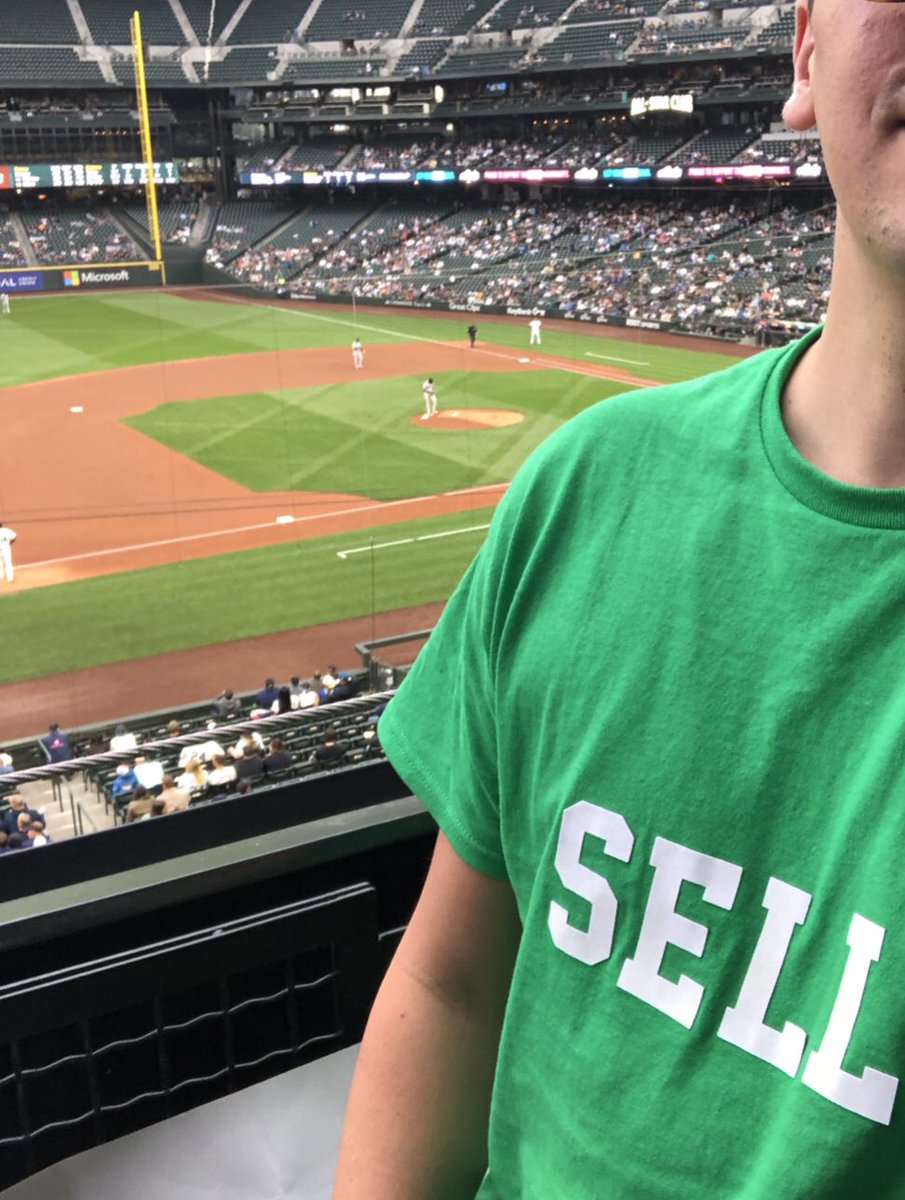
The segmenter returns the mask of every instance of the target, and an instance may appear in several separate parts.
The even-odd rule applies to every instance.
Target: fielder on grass
[[[0,518],[0,563],[5,578],[8,582],[12,582],[14,578],[14,572],[12,554],[12,544],[17,538],[16,532],[6,525],[4,521]]]

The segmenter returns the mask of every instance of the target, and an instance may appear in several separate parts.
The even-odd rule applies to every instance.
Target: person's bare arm
[[[461,860],[441,833],[420,901],[375,1001],[363,1042],[347,1109],[333,1200],[473,1200],[486,1166],[489,1107],[501,1025],[521,928],[511,887],[476,871]]]

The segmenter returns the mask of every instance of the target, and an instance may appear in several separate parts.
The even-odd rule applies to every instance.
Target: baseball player
[[[363,368],[364,360],[364,351],[360,339],[356,337],[352,344],[352,349],[353,365],[356,370]]]
[[[17,538],[16,532],[7,526],[4,521],[0,518],[0,561],[5,579],[11,583],[14,578],[14,572],[12,556],[12,544]]]
[[[0,311],[4,315],[8,315],[10,312],[10,301],[8,293],[4,291],[5,292],[0,293]]]
[[[471,348],[474,348],[477,336],[477,326],[473,323],[468,326],[467,331]]]
[[[529,323],[530,334],[529,345],[541,345],[541,332],[542,322],[540,318],[534,317]]]
[[[437,413],[437,404],[436,389],[434,383],[433,377],[429,377],[422,385],[422,390],[425,407],[425,412],[420,419],[426,420]]]

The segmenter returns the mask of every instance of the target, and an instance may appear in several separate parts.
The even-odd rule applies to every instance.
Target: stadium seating
[[[387,59],[379,56],[359,57],[355,56],[329,57],[311,57],[291,59],[282,77],[283,81],[294,81],[313,84],[325,82],[334,83],[350,81],[360,81],[378,76],[386,71]]]
[[[625,20],[610,21],[603,24],[587,24],[572,28],[566,28],[552,41],[544,45],[540,57],[542,61],[548,64],[559,62],[566,64],[573,61],[591,60],[600,61],[617,60],[623,57],[626,49],[636,38],[642,26],[641,18],[632,18]]]
[[[411,0],[323,0],[306,32],[307,41],[339,41],[358,38],[375,39],[379,37],[397,37],[411,6]]]
[[[448,57],[434,72],[439,77],[460,74],[464,72],[477,72],[490,76],[507,73],[514,69],[525,55],[525,51],[517,45],[509,44],[500,49],[477,47],[452,53]]]
[[[17,238],[15,229],[8,218],[4,217],[0,219],[0,263],[4,266],[23,266],[27,264],[25,254]]]
[[[142,259],[142,255],[135,244],[103,210],[68,211],[56,213],[24,213],[22,217],[33,249],[40,263],[74,265],[89,263]]]
[[[130,19],[133,9],[131,5],[124,5],[116,0],[80,0],[80,6],[86,20],[94,42],[103,45],[131,45]],[[185,37],[166,0],[144,0],[135,6],[140,12],[143,39],[150,44],[177,45],[184,43]]]
[[[230,44],[276,44],[290,41],[302,18],[308,5],[304,0],[271,0],[262,4],[257,0],[246,9],[230,36]]]
[[[271,231],[295,214],[296,207],[288,205],[274,205],[263,202],[238,202],[224,203],[217,215],[217,222],[206,255],[207,261],[222,264],[228,263],[249,247],[262,239]]]
[[[210,40],[212,44],[218,40],[239,6],[240,0],[218,0],[213,7],[209,0],[178,0],[201,45],[207,44],[211,18],[213,14],[213,26]]]
[[[441,35],[449,36],[464,35],[476,26],[494,5],[495,0],[426,0],[411,30],[412,35],[436,36]]]
[[[252,83],[266,79],[277,68],[276,52],[274,48],[241,46],[229,50],[225,58],[221,60],[211,60],[207,72],[200,63],[197,68],[200,78],[209,80],[212,84],[237,83]]]
[[[450,44],[447,39],[437,39],[423,38],[415,42],[397,61],[394,73],[398,75],[406,75],[414,73],[428,73],[437,65],[447,52]]]
[[[158,218],[162,240],[169,242],[186,243],[199,210],[198,202],[171,201],[158,205]],[[130,204],[122,206],[123,211],[146,230],[149,230],[146,204]]]
[[[349,151],[351,147],[348,141],[327,137],[321,137],[303,144],[290,147],[283,159],[281,165],[285,170],[298,170],[336,167]]]
[[[26,4],[11,3],[0,5],[0,43],[20,43],[73,44],[80,40],[65,0],[31,0]]]
[[[238,280],[263,287],[282,287],[305,267],[335,244],[364,217],[367,211],[367,205],[346,204],[342,206],[312,205],[307,207],[283,227],[278,234],[230,262],[230,271]]]
[[[573,0],[504,0],[503,4],[478,25],[478,29],[493,31],[517,30],[538,28],[555,24],[570,5]]]
[[[26,47],[22,46],[0,46],[0,79],[4,84],[33,85],[36,80],[52,80],[59,85],[100,86],[105,82],[98,62],[79,60],[74,48],[57,46]]]
[[[750,130],[735,135],[719,133],[703,134],[670,156],[669,162],[685,165],[694,164],[729,164],[749,145],[757,138],[756,131]]]

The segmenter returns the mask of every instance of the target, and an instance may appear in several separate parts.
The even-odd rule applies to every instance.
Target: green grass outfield
[[[99,664],[296,628],[446,599],[484,538],[493,509],[483,509],[197,559],[20,592],[2,598],[4,652],[0,660],[0,682],[9,682]],[[351,551],[347,558],[339,559],[338,553]]]
[[[4,682],[446,599],[480,543],[482,531],[337,558],[337,550],[485,523],[472,512],[346,535],[292,543],[4,595],[0,592],[5,648],[0,674]],[[295,488],[353,492],[380,500],[432,493],[510,479],[529,452],[565,419],[626,387],[561,369],[510,374],[475,371],[447,372],[437,378],[441,408],[513,407],[526,414],[523,423],[500,429],[431,432],[409,422],[420,406],[420,378],[366,379],[343,384],[163,405],[129,420],[134,427],[254,490]],[[367,345],[390,342],[400,344],[400,370],[405,371],[404,347],[417,341],[463,342],[470,318],[421,317],[378,308],[312,310],[302,305],[224,303],[150,291],[141,293],[71,294],[13,299],[11,317],[0,320],[0,378],[5,386],[134,364],[286,348],[348,345],[357,332]],[[578,325],[565,331],[544,329],[543,351],[584,364],[613,365],[652,380],[672,382],[728,366],[726,355],[650,346],[638,339],[616,340]],[[527,348],[527,320],[497,324],[476,317],[481,343]],[[22,530],[27,533],[28,514],[11,512]],[[77,505],[79,464],[73,463],[73,494]]]

